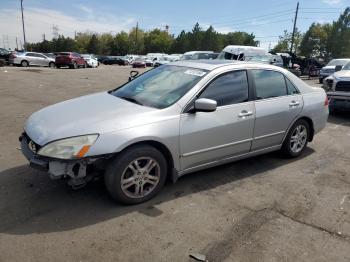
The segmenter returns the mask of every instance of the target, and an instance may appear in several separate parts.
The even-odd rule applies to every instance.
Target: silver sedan
[[[52,178],[66,177],[70,185],[77,188],[84,185],[95,176],[103,175],[107,189],[113,199],[123,203],[134,204],[146,201],[156,195],[165,183],[167,177],[175,182],[179,177],[189,173],[229,162],[273,151],[280,150],[289,157],[298,157],[317,133],[325,127],[328,116],[328,100],[323,89],[309,86],[288,71],[275,66],[252,63],[212,60],[174,62],[149,71],[139,76],[132,75],[129,82],[113,90],[81,97],[53,105],[32,114],[25,124],[24,131],[20,138],[22,151],[32,166],[48,172]]]
[[[45,55],[41,53],[31,52],[25,52],[21,53],[18,53],[12,54],[9,61],[11,64],[18,65],[25,67],[32,66],[44,66],[54,68],[55,66],[55,59],[51,57]]]

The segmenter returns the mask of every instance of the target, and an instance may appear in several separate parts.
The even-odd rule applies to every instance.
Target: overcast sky
[[[128,31],[139,22],[140,28],[147,30],[154,28],[164,28],[167,24],[171,33],[176,35],[182,30],[190,30],[197,21],[205,28],[211,25],[219,32],[226,32],[239,30],[255,34],[263,47],[273,46],[285,29],[292,30],[294,16],[297,0],[247,0],[243,1],[233,0],[156,0],[148,1],[142,0],[124,1],[106,0],[102,1],[92,0],[63,0],[57,1],[35,0],[24,0],[24,14],[27,42],[34,42],[41,41],[44,33],[47,40],[53,37],[53,25],[58,26],[58,33],[67,36],[74,36],[74,32],[112,32],[113,34],[122,30]],[[350,0],[300,0],[300,10],[297,25],[300,30],[305,31],[313,21],[318,22],[330,22],[337,19],[346,6],[350,6]],[[0,47],[15,48],[16,44],[16,37],[18,37],[18,43],[23,42],[20,7],[20,0],[1,0],[0,9]]]

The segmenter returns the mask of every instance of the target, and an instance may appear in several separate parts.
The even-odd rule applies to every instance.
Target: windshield
[[[327,65],[328,66],[333,66],[342,65],[342,66],[349,62],[349,60],[341,59],[333,59],[335,60],[331,60]]]
[[[162,66],[147,72],[134,79],[133,81],[127,83],[116,90],[112,91],[111,94],[117,97],[139,104],[146,106],[158,108],[160,109],[165,108],[175,103],[195,85],[207,72],[206,70],[175,66]]]
[[[342,70],[350,70],[350,62],[348,63],[344,66]]]
[[[193,58],[193,56],[191,55],[183,55],[180,60],[192,60]]]

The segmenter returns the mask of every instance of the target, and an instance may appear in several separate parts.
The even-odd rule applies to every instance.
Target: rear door
[[[258,69],[254,70],[251,70],[255,85],[256,95],[256,99],[255,103],[256,113],[252,150],[253,151],[270,147],[280,145],[290,124],[294,121],[301,111],[303,106],[303,101],[302,97],[297,89],[288,78],[281,73],[276,71],[263,69]]]
[[[250,101],[247,73],[244,69],[239,71],[233,71],[219,75],[206,86],[204,90],[197,98],[207,98],[217,101],[217,109],[213,112],[209,112],[183,113],[180,118],[180,153],[181,157],[180,161],[182,170],[194,168],[213,161],[217,161],[237,155],[249,152],[253,133],[255,109],[254,108],[254,101]]]

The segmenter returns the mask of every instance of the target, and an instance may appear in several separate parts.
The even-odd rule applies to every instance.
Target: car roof
[[[185,52],[184,55],[188,55],[199,54],[214,53],[213,51],[188,51],[190,52]]]
[[[233,66],[238,69],[247,69],[251,68],[264,69],[271,69],[276,70],[282,72],[288,72],[288,71],[280,67],[279,67],[272,65],[259,62],[255,62],[241,61],[233,60],[213,59],[205,59],[201,60],[182,60],[169,63],[166,65],[171,65],[188,67],[193,68],[211,71],[221,67],[229,66]]]

